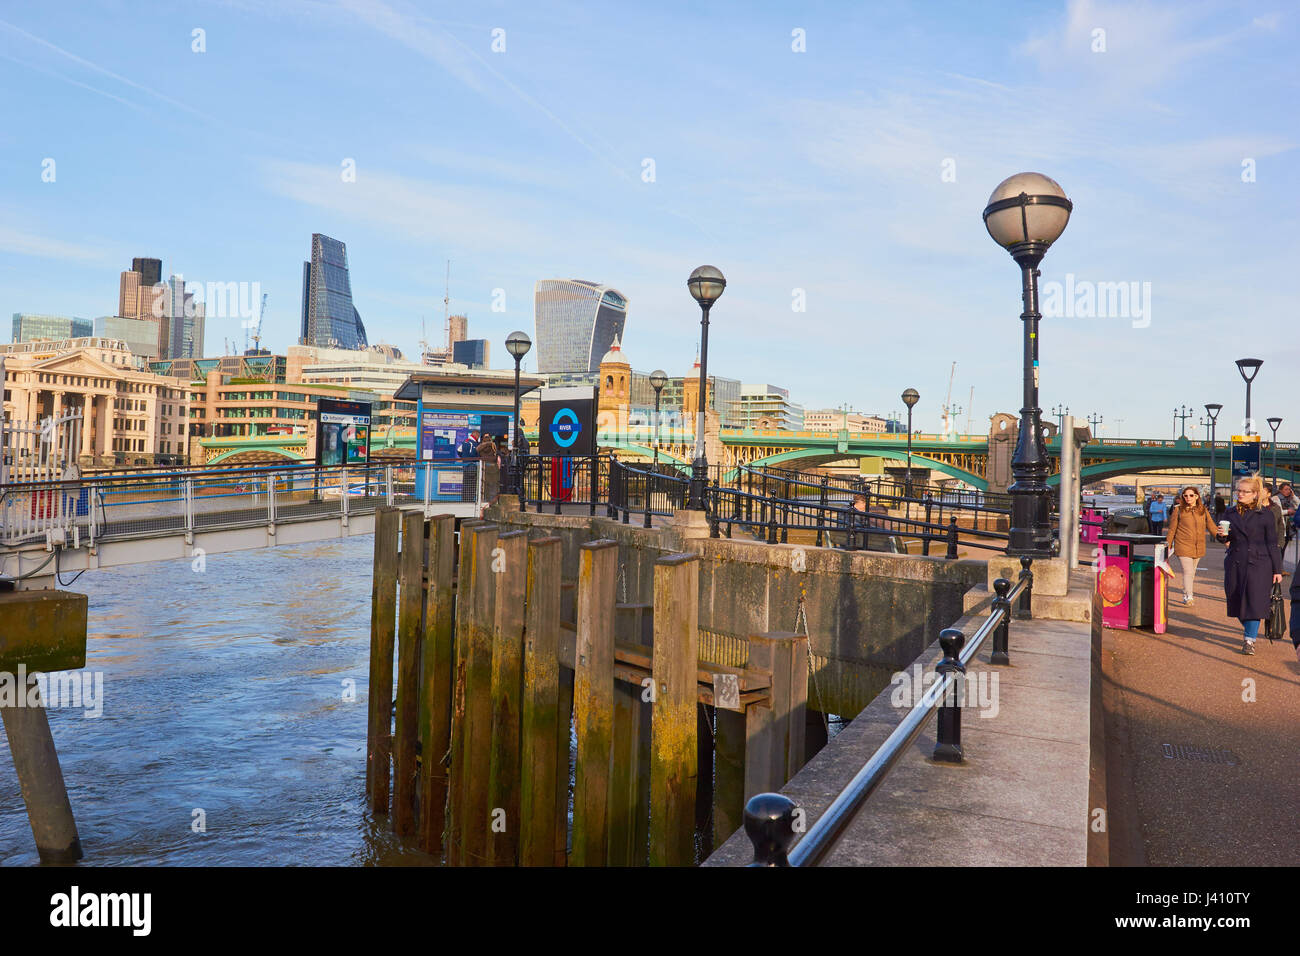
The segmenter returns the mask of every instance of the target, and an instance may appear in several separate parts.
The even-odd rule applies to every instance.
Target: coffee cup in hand
[[[1225,536],[1229,534],[1231,525],[1227,519],[1219,521],[1219,529],[1221,534]]]

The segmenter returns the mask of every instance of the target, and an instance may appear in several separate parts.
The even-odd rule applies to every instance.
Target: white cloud
[[[24,232],[8,227],[0,226],[0,251],[27,256],[83,262],[100,262],[109,259],[105,249],[72,243]]]

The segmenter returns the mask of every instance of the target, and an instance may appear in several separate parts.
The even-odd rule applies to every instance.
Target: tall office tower
[[[462,315],[451,315],[448,319],[448,334],[447,347],[450,352],[456,342],[467,340],[467,329],[468,321],[466,316]]]
[[[137,257],[133,259],[132,271],[141,274],[141,287],[150,288],[161,282],[161,260],[154,258]]]
[[[489,367],[489,341],[484,339],[462,339],[452,345],[452,362],[462,364],[470,368],[478,368],[485,369]]]
[[[367,347],[368,343],[364,326],[352,300],[345,244],[322,234],[312,234],[312,259],[304,264],[300,344],[354,349]]]
[[[589,281],[552,279],[535,283],[535,327],[537,351],[537,369],[538,373],[587,372],[598,370],[601,358],[609,351],[616,337],[623,338],[628,302],[623,295],[610,287]]]

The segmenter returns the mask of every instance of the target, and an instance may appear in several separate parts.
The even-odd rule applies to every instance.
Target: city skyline
[[[917,427],[937,432],[950,361],[959,361],[953,399],[962,406],[974,386],[973,427],[1019,406],[1019,286],[1013,265],[985,234],[978,215],[995,183],[1024,168],[1056,178],[1076,204],[1070,226],[1044,262],[1043,411],[1064,403],[1081,419],[1096,411],[1132,436],[1168,436],[1175,406],[1221,402],[1220,438],[1241,418],[1245,389],[1231,360],[1251,353],[1265,362],[1253,392],[1257,416],[1282,415],[1281,440],[1300,435],[1285,372],[1299,360],[1287,295],[1275,279],[1295,256],[1296,132],[1285,120],[1297,81],[1287,62],[1297,36],[1296,15],[1264,5],[1019,4],[1002,25],[952,3],[899,16],[835,5],[795,14],[722,7],[690,21],[725,38],[707,58],[693,56],[677,30],[686,6],[580,20],[596,54],[581,68],[554,58],[579,19],[572,7],[451,9],[437,20],[406,4],[232,4],[119,21],[110,5],[16,11],[0,17],[0,77],[14,104],[3,167],[0,312],[98,316],[110,313],[117,264],[144,251],[187,264],[187,282],[258,282],[271,295],[263,346],[278,352],[297,339],[302,237],[317,232],[345,238],[360,283],[352,290],[371,336],[417,356],[420,324],[441,322],[445,259],[452,259],[451,310],[467,314],[490,343],[531,324],[533,282],[550,275],[594,276],[636,301],[638,318],[623,343],[636,368],[689,369],[700,325],[684,279],[701,262],[719,266],[729,286],[712,313],[709,367],[728,377],[778,383],[807,409],[842,404],[890,414],[903,387],[918,388]],[[209,353],[244,337],[240,318],[208,316]],[[359,62],[347,89],[331,87],[328,65],[345,52]],[[140,121],[179,124],[186,136],[141,138]],[[328,126],[310,106],[319,88],[333,89]],[[312,57],[286,40],[297,29],[311,30]],[[409,124],[433,99],[440,103],[434,124]],[[152,206],[139,198],[156,191],[174,200]],[[158,55],[123,59],[143,43]],[[1087,399],[1114,381],[1113,397]],[[592,84],[602,71],[620,82]]]

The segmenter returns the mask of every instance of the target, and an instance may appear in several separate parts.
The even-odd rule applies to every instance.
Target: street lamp
[[[702,309],[700,376],[696,418],[695,441],[689,502],[687,506],[689,510],[705,510],[705,489],[707,482],[707,463],[705,443],[705,407],[707,399],[707,355],[709,314],[712,306],[723,292],[726,286],[726,280],[721,271],[709,264],[695,268],[688,280],[688,289]]]
[[[1099,432],[1099,427],[1104,422],[1104,418],[1095,412],[1086,419],[1090,424],[1092,432],[1095,437]]]
[[[1272,430],[1272,438],[1273,480],[1275,487],[1278,480],[1276,457],[1277,448],[1276,443],[1277,430],[1282,422],[1282,418],[1278,417],[1271,417],[1266,420]]]
[[[1217,416],[1223,407],[1220,403],[1208,403],[1204,406],[1209,417],[1210,433],[1211,467],[1210,498],[1210,507],[1213,508],[1215,496],[1217,475],[1215,434],[1216,430]]]
[[[1184,406],[1181,406],[1173,411],[1174,419],[1180,419],[1182,423],[1182,437],[1186,438],[1185,424],[1187,419],[1192,415],[1192,410]]]
[[[1051,413],[1058,418],[1058,431],[1063,431],[1064,426],[1063,423],[1064,418],[1070,414],[1068,405],[1063,407],[1059,402],[1057,406]]]
[[[522,477],[519,473],[518,448],[518,438],[521,432],[519,420],[520,408],[520,363],[531,347],[531,339],[523,331],[513,331],[507,338],[505,343],[507,351],[513,356],[515,364],[513,432],[510,437],[510,466],[517,494],[522,492]]]
[[[1251,410],[1251,385],[1262,364],[1262,360],[1250,358],[1244,358],[1235,361],[1239,371],[1246,384],[1245,429],[1245,435],[1255,434]]]
[[[1051,245],[1061,236],[1074,207],[1057,182],[1039,173],[1021,173],[1008,178],[995,188],[982,215],[990,236],[1010,253],[1022,270],[1023,326],[1023,402],[1017,445],[1011,464],[1014,481],[1008,490],[1012,497],[1012,515],[1007,554],[1031,557],[1051,557],[1059,551],[1059,541],[1054,541],[1048,515],[1047,459],[1041,433],[1041,410],[1038,406],[1039,372],[1039,349],[1038,266]]]
[[[658,448],[660,440],[660,403],[661,393],[668,380],[666,373],[663,369],[657,369],[649,375],[649,381],[655,392],[655,416],[654,447],[653,451],[654,469],[657,473],[657,464]]]
[[[905,497],[912,497],[912,473],[911,469],[912,455],[912,409],[919,400],[919,393],[913,388],[908,388],[902,394],[901,398],[907,407],[908,421],[907,450],[907,462],[905,484]]]

